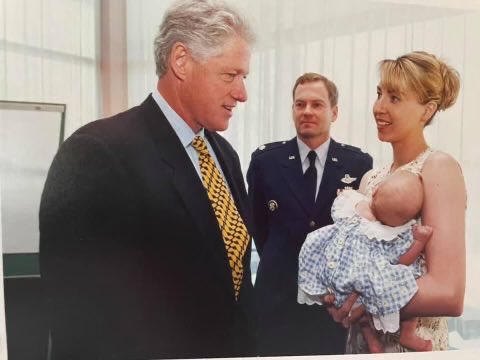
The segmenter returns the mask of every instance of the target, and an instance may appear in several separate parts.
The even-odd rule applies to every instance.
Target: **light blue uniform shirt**
[[[330,137],[329,139],[314,150],[317,155],[315,162],[315,166],[317,171],[317,180],[315,198],[317,197],[319,189],[320,184],[322,179],[330,141]],[[304,174],[310,165],[310,161],[307,157],[311,149],[301,140],[297,136],[297,141],[302,168]]]
[[[170,106],[157,90],[154,90],[151,95],[158,105],[177,135],[194,166],[200,179],[202,179],[200,170],[199,155],[196,149],[191,144],[195,136],[201,136],[205,141],[210,154],[213,158],[217,167],[224,179],[226,178],[214,151],[208,140],[205,136],[203,127],[196,135],[188,125]],[[225,180],[227,187],[229,183]]]

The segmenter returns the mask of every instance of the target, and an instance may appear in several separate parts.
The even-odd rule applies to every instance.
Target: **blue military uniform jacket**
[[[278,142],[262,145],[253,153],[247,175],[249,187],[249,198],[253,216],[253,236],[260,258],[255,285],[255,289],[258,323],[258,343],[260,354],[266,356],[285,355],[339,354],[344,353],[346,333],[343,328],[335,324],[323,307],[317,305],[311,306],[297,303],[298,254],[307,234],[318,228],[332,223],[330,211],[338,190],[347,187],[358,188],[362,175],[372,167],[372,157],[353,146],[338,143],[331,138],[322,178],[315,205],[311,206],[305,190],[302,167],[296,137],[288,141]]]

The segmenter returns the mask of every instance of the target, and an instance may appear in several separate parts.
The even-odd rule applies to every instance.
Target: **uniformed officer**
[[[338,117],[338,92],[335,84],[322,75],[307,72],[296,80],[293,90],[293,103],[292,110],[297,136],[291,140],[262,145],[253,153],[247,175],[249,187],[249,197],[254,217],[253,237],[260,257],[255,286],[258,321],[258,341],[260,356],[292,355],[344,354],[346,330],[334,322],[322,306],[297,304],[297,276],[299,251],[308,233],[318,228],[332,223],[330,211],[338,190],[346,187],[357,188],[364,173],[372,167],[372,157],[353,146],[337,143],[330,136],[331,125]]]

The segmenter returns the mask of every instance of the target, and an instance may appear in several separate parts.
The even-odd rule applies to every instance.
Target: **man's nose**
[[[238,82],[238,83],[232,91],[232,97],[236,100],[240,102],[244,102],[247,101],[248,97],[244,79],[242,77]]]
[[[307,103],[304,108],[304,114],[311,114],[313,109],[312,110],[312,105]]]

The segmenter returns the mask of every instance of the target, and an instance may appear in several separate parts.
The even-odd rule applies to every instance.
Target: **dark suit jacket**
[[[52,316],[51,329],[54,359],[136,359],[243,356],[253,354],[253,337],[250,331],[250,309],[253,291],[250,270],[250,244],[244,259],[244,278],[239,300],[235,300],[230,270],[224,245],[216,218],[202,183],[181,143],[153,98],[149,96],[143,104],[113,117],[88,124],[77,131],[62,145],[51,166],[42,196],[40,214],[40,256],[41,276]],[[229,143],[216,133],[205,132],[218,158],[240,212],[247,223],[247,199],[238,157]]]
[[[260,258],[255,285],[256,301],[258,316],[258,344],[261,355],[291,355],[336,354],[344,353],[346,331],[335,323],[320,305],[301,305],[297,303],[298,254],[307,234],[315,229],[332,223],[330,210],[338,189],[347,186],[358,188],[361,176],[372,167],[372,158],[355,147],[337,143],[332,139],[329,147],[323,175],[315,205],[311,206],[304,191],[305,187],[297,142],[295,138],[289,141],[273,143],[262,146],[253,153],[247,176],[249,187],[249,195],[254,217],[253,236]]]

